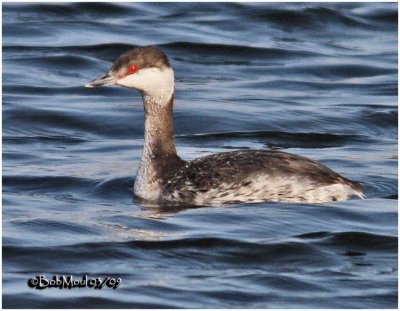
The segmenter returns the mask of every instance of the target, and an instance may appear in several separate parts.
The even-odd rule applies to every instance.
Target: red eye
[[[136,73],[139,69],[140,68],[134,65],[131,65],[128,69],[127,74],[131,74]]]

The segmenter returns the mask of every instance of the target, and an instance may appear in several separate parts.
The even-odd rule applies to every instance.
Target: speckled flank
[[[174,73],[165,54],[155,46],[133,49],[120,56],[114,63],[110,71],[104,76],[87,84],[88,88],[115,84],[134,89],[143,94],[145,114],[145,136],[143,152],[134,187],[135,195],[145,200],[162,204],[217,205],[229,203],[273,201],[319,203],[346,200],[353,196],[363,197],[361,184],[345,178],[313,160],[283,152],[259,150],[251,150],[222,153],[196,159],[192,161],[184,161],[178,157],[175,146],[172,116],[174,93]],[[133,65],[140,69],[131,74],[128,68]]]
[[[320,164],[311,160],[282,152],[272,151],[256,151],[246,150],[212,155],[188,162],[176,173],[165,187],[162,194],[162,200],[176,202],[190,202],[195,205],[203,205],[207,204],[216,205],[226,203],[253,202],[274,201],[320,203],[334,201],[346,200],[352,196],[362,196],[359,184],[344,178]]]

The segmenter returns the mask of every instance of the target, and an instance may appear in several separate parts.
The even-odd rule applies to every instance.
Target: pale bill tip
[[[117,83],[118,78],[113,76],[105,75],[91,81],[84,85],[85,87],[90,88],[100,87],[113,85]]]
[[[86,88],[94,88],[93,84],[90,82],[86,84],[83,86]]]

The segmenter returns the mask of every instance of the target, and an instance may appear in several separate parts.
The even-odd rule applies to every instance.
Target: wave
[[[78,144],[90,141],[88,139],[82,136],[58,135],[53,135],[43,136],[45,135],[25,136],[5,135],[3,138],[3,142],[11,143],[16,144],[20,144],[41,143],[50,142],[66,144]]]
[[[187,55],[202,55],[206,56],[235,58],[246,59],[281,59],[305,57],[311,57],[321,55],[321,53],[283,48],[269,48],[252,46],[221,44],[201,43],[186,41],[173,42],[155,45],[163,48],[171,53],[176,52]],[[68,46],[34,46],[30,45],[29,48],[32,52],[49,54],[62,52],[64,53],[69,52],[81,55],[94,55],[100,58],[104,58],[104,56],[115,57],[128,50],[138,47],[137,45],[114,43],[107,43],[107,44]],[[21,45],[4,45],[3,50],[11,53],[26,53],[27,46]],[[77,56],[73,56],[78,58],[80,62],[84,62]]]
[[[113,309],[118,308],[149,309],[160,309],[171,308],[173,309],[178,308],[173,304],[137,301],[133,302],[125,301],[120,299],[108,297],[93,297],[93,295],[89,294],[82,296],[81,295],[77,298],[71,297],[69,299],[61,298],[57,298],[43,299],[42,295],[27,293],[22,297],[18,294],[3,294],[3,304],[7,308],[29,308],[42,309],[46,309],[50,308],[61,309],[69,308],[74,309],[78,309],[85,306],[85,309],[98,309],[98,306],[102,306],[102,308],[108,308]]]
[[[108,199],[117,198],[123,197],[127,195],[133,198],[133,192],[134,178],[130,177],[116,177],[112,178],[106,179],[97,183],[92,192],[96,197],[103,197]]]
[[[103,180],[95,180],[86,178],[66,176],[15,176],[5,175],[3,178],[3,188],[5,192],[15,192],[24,191],[42,193],[42,192],[51,193],[60,193],[60,196],[55,195],[57,200],[62,201],[74,199],[77,200],[76,198],[70,198],[68,194],[63,195],[63,193],[85,193],[96,198],[96,200],[103,198],[110,200],[117,198],[126,197],[133,198],[132,189],[135,180],[133,177],[116,177]]]
[[[10,191],[14,190],[21,191],[42,191],[46,190],[57,191],[75,190],[79,192],[82,191],[86,191],[86,189],[95,186],[96,182],[92,180],[84,178],[79,177],[65,176],[21,176],[3,175],[3,187],[4,191]]]
[[[177,137],[178,141],[182,140],[185,141],[200,142],[217,141],[219,142],[239,139],[254,140],[260,141],[265,143],[270,147],[295,148],[328,148],[342,146],[348,144],[367,142],[369,137],[359,135],[345,134],[317,133],[309,132],[310,133],[296,132],[272,131],[251,131],[249,132],[225,132],[201,134],[189,135],[178,135]]]
[[[130,10],[126,10],[128,9],[122,5],[115,3],[99,3],[95,5],[88,3],[53,3],[49,4],[45,3],[39,3],[35,4],[24,4],[16,6],[12,6],[13,10],[20,12],[20,14],[27,12],[33,12],[33,14],[41,16],[46,16],[47,19],[56,18],[76,18],[86,16],[88,14],[92,16],[108,16],[111,14],[115,15],[124,16],[130,14]]]
[[[318,258],[322,262],[329,259],[320,247],[338,247],[367,252],[384,250],[389,254],[397,254],[398,238],[394,236],[373,234],[365,232],[323,232],[312,232],[294,236],[291,241],[287,241],[271,243],[208,237],[171,239],[165,240],[136,240],[124,242],[94,242],[70,245],[40,247],[28,246],[3,245],[3,256],[7,259],[14,259],[21,256],[35,256],[51,251],[53,263],[57,263],[57,258],[63,258],[68,254],[68,258],[75,257],[84,260],[102,260],[97,254],[110,254],[114,258],[129,256],[137,257],[141,251],[155,251],[154,256],[165,256],[164,251],[175,253],[185,249],[207,250],[208,255],[227,262],[233,261],[237,262],[250,263],[260,262],[265,263],[283,262],[293,260],[307,265],[308,258]]]
[[[377,109],[373,110],[366,110],[361,112],[363,120],[369,124],[377,126],[384,128],[396,128],[397,130],[398,122],[398,110],[396,109],[385,109],[387,110],[380,109]]]
[[[383,250],[394,254],[398,247],[398,240],[397,236],[390,236],[373,234],[365,232],[339,232],[335,233],[320,231],[322,232],[315,232],[298,235],[296,237],[302,240],[305,240],[325,246],[339,247],[344,249],[349,247],[351,251],[345,255],[351,256],[351,254],[358,253],[354,250],[367,252],[376,251],[381,251]],[[364,253],[357,252],[361,255]]]

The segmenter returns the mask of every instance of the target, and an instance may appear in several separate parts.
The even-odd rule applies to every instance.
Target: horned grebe
[[[304,157],[278,151],[250,150],[219,153],[187,161],[182,160],[177,154],[175,145],[172,116],[174,93],[174,72],[165,54],[156,46],[147,46],[131,50],[118,57],[109,71],[103,76],[88,83],[84,87],[94,87],[118,85],[134,89],[142,93],[145,113],[145,128],[144,147],[134,186],[134,194],[143,200],[160,204],[216,205],[229,203],[275,201],[319,203],[333,201],[345,200],[353,196],[363,197],[362,186],[358,183],[345,178],[319,163]]]

